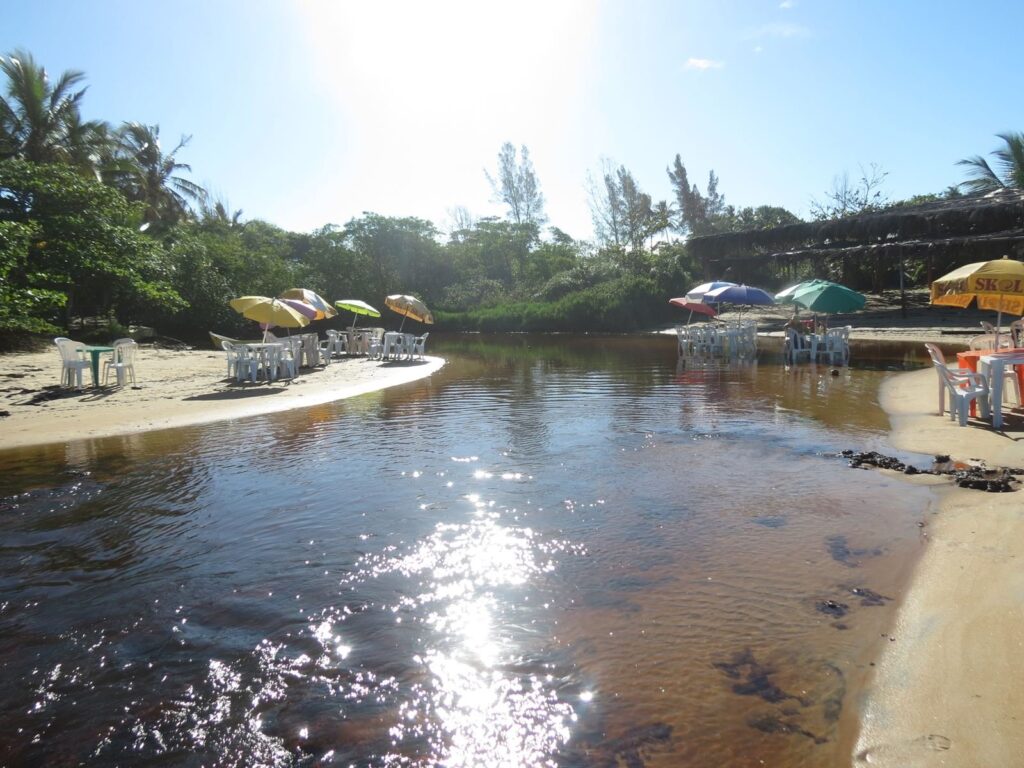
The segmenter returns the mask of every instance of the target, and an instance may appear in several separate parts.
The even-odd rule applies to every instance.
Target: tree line
[[[655,202],[626,167],[606,160],[585,184],[594,226],[594,241],[577,240],[548,221],[542,189],[527,148],[505,143],[498,152],[496,170],[485,172],[505,215],[476,218],[464,208],[451,209],[451,225],[445,233],[425,219],[364,213],[341,226],[330,223],[310,233],[291,232],[264,221],[248,220],[188,178],[191,168],[180,159],[190,139],[184,135],[166,152],[157,125],[83,120],[81,109],[87,90],[83,72],[65,71],[53,80],[28,52],[16,51],[0,59],[5,86],[0,102],[0,334],[51,333],[79,326],[87,318],[118,326],[149,325],[168,335],[197,340],[209,330],[244,334],[245,322],[227,306],[228,299],[245,294],[275,295],[290,287],[310,287],[329,299],[360,298],[379,305],[387,293],[415,292],[433,308],[441,327],[516,330],[624,330],[672,321],[666,298],[681,293],[701,276],[686,250],[686,237],[769,227],[801,221],[786,209],[770,205],[737,208],[726,203],[713,170],[703,190],[690,179],[680,154],[665,168],[670,196]],[[1008,133],[994,169],[981,157],[967,159],[971,192],[1002,185],[1019,186],[1024,176],[1024,137]],[[848,215],[888,204],[878,193],[879,178],[865,176],[861,184],[837,185],[813,214],[817,217]]]

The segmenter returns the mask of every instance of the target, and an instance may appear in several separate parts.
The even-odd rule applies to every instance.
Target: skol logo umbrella
[[[1004,256],[1000,259],[969,264],[961,267],[934,281],[931,286],[931,305],[967,307],[975,300],[979,309],[997,310],[997,349],[999,342],[999,328],[1003,311],[1013,315],[1024,315],[1024,263]]]

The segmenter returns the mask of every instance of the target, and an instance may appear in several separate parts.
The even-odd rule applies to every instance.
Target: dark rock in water
[[[764,527],[776,529],[785,526],[787,521],[785,517],[777,516],[768,516],[764,517],[753,518],[752,522],[756,524]]]
[[[877,549],[851,549],[848,544],[846,537],[839,535],[826,538],[825,543],[831,556],[835,560],[851,568],[859,567],[860,563],[857,558],[868,556],[876,556],[881,554],[881,550]]]
[[[732,691],[740,695],[755,696],[769,702],[776,703],[792,699],[804,706],[808,705],[799,697],[784,691],[769,679],[776,672],[773,668],[760,664],[749,648],[733,655],[730,661],[716,662],[712,665],[734,681]]]
[[[844,450],[841,455],[850,459],[849,466],[856,468],[863,466],[868,466],[892,470],[903,473],[906,469],[906,465],[894,457],[889,457],[881,454],[875,451],[861,452],[856,452],[849,450]]]
[[[632,727],[620,737],[595,744],[582,744],[569,751],[569,764],[595,766],[595,768],[618,768],[622,766],[629,768],[644,768],[646,761],[644,752],[666,745],[671,739],[673,727],[665,723],[655,723],[649,725]]]
[[[10,412],[7,410],[0,410],[0,417],[6,417],[10,416]]]
[[[1017,482],[1014,475],[1024,475],[1024,470],[1016,468],[988,468],[981,461],[972,459],[977,464],[970,466],[951,462],[950,457],[946,455],[935,455],[933,469],[921,469],[904,463],[894,457],[885,456],[874,451],[860,452],[847,449],[840,452],[843,457],[849,459],[849,466],[853,468],[864,468],[875,467],[900,472],[909,475],[925,474],[944,475],[953,475],[956,486],[990,492],[1009,492],[1017,490]]]
[[[867,588],[861,587],[853,587],[849,591],[860,598],[860,604],[864,606],[880,606],[892,599]]]
[[[967,468],[954,471],[954,482],[958,487],[975,489],[990,492],[1010,492],[1016,490],[1014,486],[1015,480],[1010,470],[1006,468],[996,469],[989,469],[983,466]]]
[[[820,612],[838,618],[845,616],[848,612],[848,605],[834,600],[824,600],[816,603],[816,609]]]
[[[818,736],[795,723],[787,722],[779,716],[772,714],[754,716],[747,721],[749,726],[765,733],[780,734],[797,734],[811,739],[817,744],[827,743],[827,739]]]

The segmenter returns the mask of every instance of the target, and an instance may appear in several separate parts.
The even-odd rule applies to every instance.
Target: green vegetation
[[[684,237],[774,227],[800,220],[780,207],[736,208],[726,203],[713,171],[703,192],[691,182],[679,154],[666,170],[672,199],[654,201],[626,167],[607,162],[588,185],[596,242],[580,241],[547,222],[544,197],[527,148],[505,143],[498,152],[496,172],[486,174],[506,216],[475,219],[464,209],[453,209],[451,230],[442,234],[434,223],[413,217],[389,217],[367,212],[341,226],[328,224],[310,233],[289,232],[264,221],[248,220],[186,177],[191,168],[179,159],[190,138],[183,136],[169,153],[161,149],[159,125],[83,121],[84,75],[71,70],[53,81],[31,55],[18,51],[0,59],[6,86],[0,99],[0,336],[78,328],[87,319],[115,325],[150,324],[163,334],[198,340],[209,330],[242,335],[247,324],[228,307],[228,299],[245,294],[275,295],[292,286],[310,287],[330,299],[361,298],[379,306],[388,292],[415,292],[433,308],[440,328],[482,330],[621,331],[669,323],[676,318],[666,300],[703,278],[687,251]],[[877,186],[885,176],[872,167],[859,186],[839,185],[816,215],[834,217],[884,206]],[[986,184],[1019,185],[1021,136],[1007,134],[1007,149],[999,152],[1001,178],[979,157],[966,162]]]

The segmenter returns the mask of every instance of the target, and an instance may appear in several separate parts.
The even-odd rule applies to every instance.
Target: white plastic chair
[[[56,337],[54,341],[62,358],[62,366],[61,385],[69,387],[74,386],[77,379],[77,389],[83,389],[83,371],[91,368],[91,361],[87,358],[82,344],[65,337]]]
[[[1011,323],[1009,327],[1009,334],[1014,348],[1019,348],[1024,346],[1024,318]]]
[[[248,345],[234,345],[229,342],[225,341],[221,343],[229,355],[228,365],[230,373],[233,367],[235,379],[241,381],[248,380],[255,384],[260,364],[259,356]]]
[[[809,362],[811,358],[811,348],[806,342],[804,335],[791,328],[786,328],[786,339],[784,345],[784,356],[787,362],[794,365],[800,358],[804,358]]]
[[[990,334],[986,333],[975,336],[970,339],[968,343],[971,350],[983,350],[996,349],[996,336],[994,333]],[[1009,332],[999,333],[999,348],[1009,347],[1013,342]]]
[[[421,360],[425,354],[425,345],[430,332],[426,332],[420,336],[415,338],[413,344],[410,354],[411,357],[417,357]]]
[[[830,329],[826,331],[824,349],[819,348],[819,358],[823,353],[829,357],[829,362],[832,366],[836,364],[847,365],[849,358],[849,335],[852,329],[851,325],[843,327]]]
[[[954,375],[945,365],[936,362],[934,365],[950,396],[950,417],[952,421],[958,419],[961,427],[966,426],[970,403],[973,401],[978,403],[980,414],[983,418],[987,417],[989,412],[989,389],[985,377],[980,374],[970,373]]]
[[[103,375],[104,385],[108,384],[111,371],[115,371],[117,386],[121,387],[125,386],[126,376],[130,375],[132,385],[136,386],[136,380],[134,368],[134,363],[138,348],[138,344],[130,338],[117,339],[112,345],[113,349],[110,358],[104,361],[103,368]]]
[[[967,368],[950,368],[940,348],[934,344],[925,342],[925,346],[935,366],[940,366],[944,368],[954,377],[962,377],[974,373]],[[947,388],[946,379],[939,372],[938,379],[938,411],[939,415],[944,415],[946,411],[945,402],[945,396]]]

